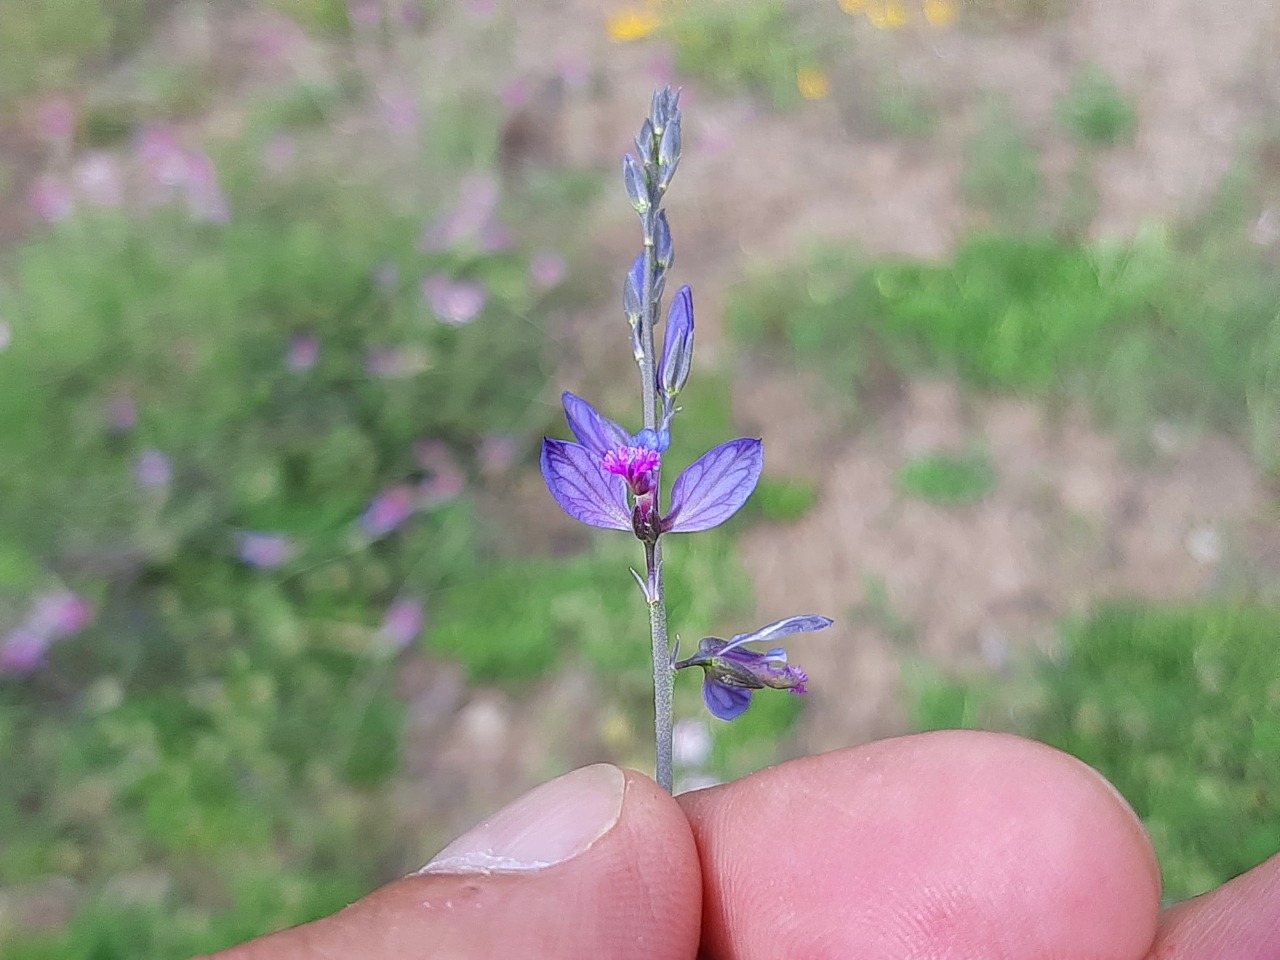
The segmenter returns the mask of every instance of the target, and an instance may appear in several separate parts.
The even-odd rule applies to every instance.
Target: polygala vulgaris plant
[[[641,375],[644,428],[634,434],[598,413],[588,402],[566,391],[562,398],[568,423],[578,442],[544,439],[540,465],[553,498],[570,516],[591,526],[633,532],[645,548],[645,575],[632,571],[649,606],[655,697],[656,771],[659,784],[672,790],[673,684],[677,670],[699,666],[704,671],[703,696],[708,709],[722,720],[732,720],[748,709],[753,692],[765,687],[805,693],[808,676],[777,647],[761,653],[746,645],[772,642],[793,633],[823,629],[832,621],[817,615],[791,617],[728,640],[706,636],[695,654],[681,661],[669,644],[663,577],[662,547],[664,535],[705,531],[726,521],[745,503],[758,482],[763,464],[763,445],[760,439],[738,438],[713,448],[684,470],[673,483],[667,510],[662,507],[661,471],[679,396],[690,375],[694,341],[694,313],[691,289],[684,285],[671,300],[661,356],[657,355],[655,332],[666,279],[675,259],[671,231],[661,205],[681,158],[681,117],[677,91],[666,88],[653,95],[651,111],[636,140],[637,154],[624,157],[623,176],[626,191],[642,225],[644,246],[623,282],[623,307],[631,329],[631,347]]]

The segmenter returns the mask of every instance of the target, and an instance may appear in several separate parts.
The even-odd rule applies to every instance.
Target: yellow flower
[[[923,0],[923,10],[924,16],[929,25],[936,27],[942,27],[948,25],[954,21],[957,15],[955,0]]]
[[[629,42],[642,39],[651,35],[662,25],[662,17],[655,10],[638,7],[630,7],[610,14],[606,23],[606,30],[609,38],[615,42]]]
[[[805,67],[798,70],[796,78],[797,87],[803,98],[810,100],[817,100],[825,98],[830,93],[830,81],[825,71],[817,67]]]
[[[898,0],[886,0],[877,3],[867,11],[867,16],[872,25],[880,29],[896,29],[907,25],[909,19],[903,3]]]
[[[865,12],[868,5],[868,0],[839,0],[839,5],[843,11],[850,15],[855,16]]]

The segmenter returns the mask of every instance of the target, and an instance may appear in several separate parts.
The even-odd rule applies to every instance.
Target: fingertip
[[[1147,837],[1128,807],[1105,782],[1073,758],[1041,744],[1005,735],[952,731],[904,737],[795,761],[734,783],[680,798],[692,825],[704,867],[704,935],[711,957],[764,957],[785,942],[788,955],[857,955],[864,958],[1030,956],[1132,959],[1143,954],[1154,938],[1160,883]]]

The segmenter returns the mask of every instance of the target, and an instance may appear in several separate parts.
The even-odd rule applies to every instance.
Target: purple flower
[[[36,113],[36,129],[39,136],[44,142],[58,149],[65,149],[69,147],[75,135],[77,124],[77,112],[73,103],[66,98],[54,97],[41,104]]]
[[[124,186],[120,171],[115,161],[110,155],[103,153],[95,153],[89,155],[76,166],[73,175],[81,195],[90,203],[99,207],[118,208],[124,203]]]
[[[769,642],[794,633],[821,630],[833,624],[829,618],[813,615],[786,618],[768,625],[751,634],[739,635],[728,641],[712,637],[703,638],[696,654],[673,665],[676,670],[700,666],[704,671],[703,698],[711,713],[722,720],[734,720],[749,707],[753,690],[766,688],[783,689],[795,694],[805,694],[808,677],[802,669],[788,663],[785,649],[774,648],[765,653],[745,649],[744,644],[756,642]]]
[[[310,334],[298,334],[292,338],[286,352],[285,363],[288,369],[297,372],[303,372],[311,369],[318,360],[320,346],[317,338]]]
[[[138,414],[136,404],[131,395],[123,390],[113,394],[107,401],[107,421],[109,429],[115,433],[126,433],[136,426],[138,419]]]
[[[29,202],[32,209],[40,219],[48,223],[60,222],[70,217],[74,211],[75,203],[72,192],[65,182],[53,176],[43,176],[32,184],[29,190]]]
[[[396,600],[388,607],[378,636],[395,651],[403,650],[421,634],[424,624],[424,607],[422,601],[416,598],[406,597]]]
[[[754,489],[763,465],[763,447],[759,439],[742,438],[717,446],[689,466],[673,484],[670,513],[659,518],[657,496],[662,454],[669,445],[669,431],[643,430],[631,436],[620,425],[600,415],[588,402],[566,392],[562,397],[569,424],[579,443],[544,438],[541,468],[551,494],[566,512],[583,523],[608,529],[633,530],[643,539],[654,539],[659,533],[698,532],[719,525],[736,513]]]
[[[38,596],[25,624],[27,630],[51,642],[65,639],[78,633],[91,623],[94,617],[93,607],[86,599],[70,591],[61,590]]]
[[[488,294],[483,285],[473,282],[461,281],[455,282],[443,274],[436,274],[422,283],[422,293],[432,311],[441,322],[456,326],[465,325],[474,319],[484,309]]]
[[[264,532],[245,532],[240,535],[237,541],[237,555],[243,563],[261,569],[272,569],[285,564],[297,554],[297,547],[289,537],[283,534]]]
[[[464,178],[459,188],[460,199],[457,205],[432,224],[419,240],[419,248],[424,252],[440,251],[454,247],[466,242],[480,244],[484,233],[492,231],[501,188],[495,176],[476,172]]]
[[[414,445],[415,458],[424,474],[417,491],[418,507],[429,508],[456,498],[465,489],[466,477],[447,445],[437,440],[423,440]]]
[[[40,635],[25,627],[17,627],[9,632],[0,643],[0,674],[28,674],[39,668],[44,661],[44,656],[51,643],[49,637]]]
[[[407,485],[401,484],[392,487],[375,496],[360,518],[360,526],[370,538],[379,539],[386,536],[402,525],[414,513],[416,506],[413,489]]]
[[[155,489],[167,488],[172,480],[172,467],[168,457],[158,450],[149,449],[141,452],[135,461],[134,472],[136,482],[144,488]]]
[[[561,283],[566,273],[566,265],[564,259],[558,254],[552,251],[543,251],[534,256],[530,262],[529,271],[531,281],[537,289],[543,291],[551,289]]]

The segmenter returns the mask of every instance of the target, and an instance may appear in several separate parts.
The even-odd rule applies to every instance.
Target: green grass
[[[870,371],[885,363],[905,375],[949,373],[977,387],[1048,399],[1067,398],[1088,402],[1104,418],[1136,437],[1158,417],[1174,417],[1234,431],[1251,442],[1262,466],[1274,470],[1279,446],[1275,410],[1280,407],[1280,279],[1230,218],[1171,234],[1152,230],[1129,241],[1100,244],[1025,234],[983,234],[964,241],[948,262],[873,261],[833,247],[817,253],[801,268],[751,280],[736,292],[729,307],[730,330],[742,341],[773,354],[794,357],[823,371],[832,388],[853,399]]]
[[[896,477],[897,484],[902,493],[936,504],[949,506],[971,504],[982,500],[991,492],[997,482],[994,466],[988,457],[980,453],[960,454],[934,453],[915,457],[900,467]]]
[[[1137,110],[1108,74],[1096,67],[1089,67],[1080,72],[1069,91],[1057,102],[1057,112],[1060,121],[1077,141],[1093,146],[1110,147],[1131,141],[1136,133],[1138,122]]]
[[[730,4],[712,0],[693,0],[670,7],[671,19],[663,29],[674,45],[677,70],[690,76],[702,78],[727,93],[745,90],[765,95],[776,108],[794,105],[801,99],[797,84],[798,71],[819,65],[819,48],[801,27],[794,6],[781,0],[746,0]]]
[[[1207,604],[1181,607],[1107,606],[1066,629],[1062,655],[1002,682],[933,681],[924,684],[916,700],[916,723],[922,730],[959,726],[1009,729],[1053,744],[1097,767],[1115,783],[1143,819],[1161,857],[1167,898],[1178,900],[1201,893],[1254,866],[1280,849],[1280,824],[1275,813],[1280,794],[1280,698],[1275,669],[1280,611],[1245,605]]]

